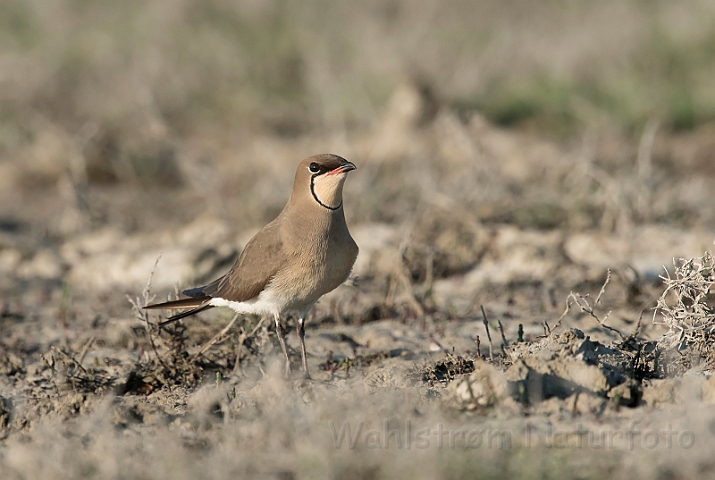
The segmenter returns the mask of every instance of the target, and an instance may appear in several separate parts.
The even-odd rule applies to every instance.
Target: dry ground
[[[412,10],[405,1],[356,10],[313,3],[281,9],[270,3],[164,2],[120,12],[109,4],[82,8],[68,2],[8,2],[0,32],[11,41],[0,58],[4,68],[0,141],[0,468],[1,478],[489,478],[711,478],[715,469],[710,447],[715,437],[715,381],[712,377],[712,259],[704,254],[715,240],[712,74],[711,2],[648,8],[637,2],[611,2],[596,11],[586,1],[569,11],[549,2],[531,12],[531,2],[506,2],[499,8],[452,2],[444,11]],[[163,318],[134,308],[223,274],[251,235],[279,212],[287,198],[297,161],[316,152],[337,152],[359,165],[345,186],[346,216],[361,250],[352,281],[323,298],[310,315],[306,337],[312,381],[282,378],[276,336],[259,318],[241,318],[206,350],[203,346],[233,319],[229,312],[215,310],[161,330],[155,325]],[[673,258],[695,259],[695,263],[673,266]],[[297,338],[288,341],[297,367]]]
[[[465,124],[445,112],[421,129],[404,129],[414,148],[435,153],[431,159],[377,160],[359,149],[376,142],[374,133],[344,142],[355,147],[343,153],[361,166],[349,180],[345,203],[354,235],[361,247],[356,283],[342,286],[315,306],[306,337],[314,381],[283,380],[278,365],[279,351],[272,331],[256,319],[242,319],[205,353],[198,349],[232,319],[226,311],[212,312],[160,331],[158,315],[139,316],[129,300],[145,303],[142,292],[152,271],[151,297],[174,295],[174,284],[191,285],[222,273],[253,230],[239,228],[209,207],[232,209],[234,198],[211,200],[211,191],[226,191],[242,175],[237,166],[225,165],[226,173],[208,172],[217,184],[203,192],[200,187],[90,187],[87,195],[114,215],[130,215],[139,225],[124,226],[118,220],[60,235],[37,231],[42,222],[92,222],[97,212],[67,200],[37,206],[37,222],[21,220],[3,226],[2,384],[3,414],[2,469],[9,477],[207,477],[254,476],[459,477],[475,474],[558,477],[575,468],[584,479],[609,474],[623,478],[666,471],[685,477],[708,476],[713,466],[709,453],[715,418],[705,404],[712,400],[709,360],[688,363],[653,349],[666,327],[652,324],[653,310],[664,288],[658,277],[674,255],[695,258],[711,245],[707,208],[693,210],[699,222],[687,229],[675,222],[645,223],[633,221],[631,206],[616,203],[612,196],[654,195],[635,175],[618,180],[578,149],[571,150],[521,134],[496,129],[477,117]],[[259,140],[260,147],[273,153],[265,168],[276,173],[263,198],[284,202],[296,158],[338,140],[329,138],[295,141]],[[691,178],[664,176],[657,197],[706,180],[707,171],[693,172]],[[643,204],[650,214],[661,205],[671,208],[681,197],[674,194],[669,203],[660,198]],[[577,194],[594,202],[580,211],[568,205]],[[480,307],[484,305],[491,337],[490,346]],[[385,218],[365,218],[364,210],[377,212]],[[654,165],[652,179],[668,166]],[[411,207],[400,195],[416,197]],[[599,296],[610,267],[610,280]],[[572,305],[559,324],[567,302]]]

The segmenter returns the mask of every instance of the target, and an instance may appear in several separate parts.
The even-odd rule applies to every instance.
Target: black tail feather
[[[174,315],[170,317],[166,320],[158,324],[161,326],[163,326],[181,319],[198,313],[214,307],[209,304],[204,304],[197,307],[178,314]]]
[[[161,326],[198,313],[208,309],[213,308],[213,306],[209,304],[211,298],[206,296],[183,299],[145,306],[144,309],[188,309],[180,313],[172,316],[159,324]]]

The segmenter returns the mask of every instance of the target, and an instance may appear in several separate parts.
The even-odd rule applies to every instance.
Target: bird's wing
[[[169,323],[212,307],[209,303],[212,298],[220,298],[231,301],[240,302],[247,301],[258,296],[279,270],[285,265],[286,255],[282,249],[282,244],[277,224],[273,222],[265,227],[252,238],[241,253],[231,269],[226,275],[205,286],[187,290],[182,293],[190,298],[144,306],[145,309],[191,309],[169,318],[165,323]]]
[[[203,298],[207,296],[203,293],[207,286],[200,286],[202,287],[198,287],[182,291],[182,294],[188,297],[195,298]]]
[[[231,301],[242,302],[250,300],[258,296],[281,268],[286,264],[287,256],[283,249],[283,245],[277,223],[275,221],[267,225],[250,240],[231,269],[227,274],[203,288],[201,294],[211,297],[216,297]]]

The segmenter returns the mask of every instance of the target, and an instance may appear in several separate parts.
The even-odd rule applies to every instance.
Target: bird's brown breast
[[[297,222],[286,222],[282,231],[283,247],[291,260],[275,276],[271,283],[271,288],[281,292],[294,299],[293,303],[299,306],[311,304],[323,295],[331,291],[344,282],[350,274],[358,253],[358,247],[350,235],[342,211],[312,216],[309,221],[301,224]]]

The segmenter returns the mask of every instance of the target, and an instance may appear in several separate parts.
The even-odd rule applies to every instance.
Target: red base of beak
[[[349,162],[348,162],[343,165],[332,170],[327,173],[329,175],[339,174],[348,172],[356,169],[357,168],[353,163]]]

